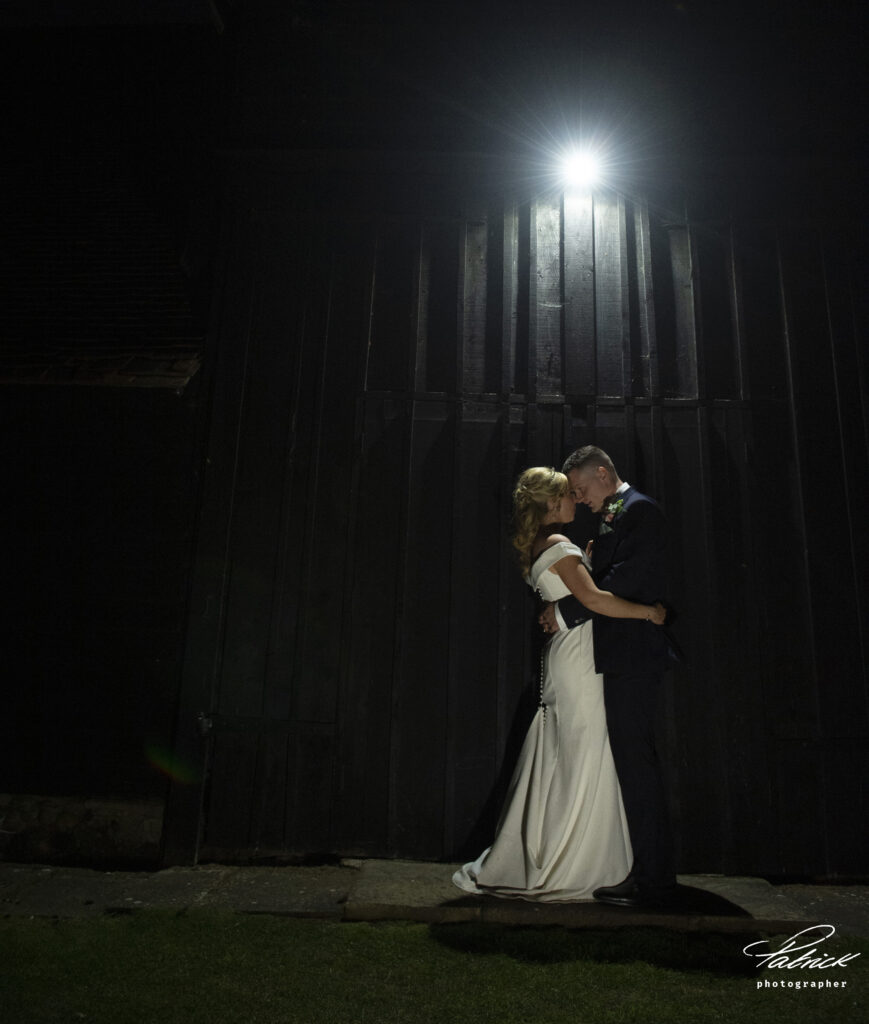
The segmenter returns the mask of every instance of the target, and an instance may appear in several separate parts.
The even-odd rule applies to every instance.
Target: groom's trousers
[[[661,764],[655,738],[655,720],[662,678],[660,673],[610,673],[604,675],[604,691],[609,739],[622,793],[634,857],[632,873],[639,887],[650,892],[667,890],[676,884],[671,830]]]

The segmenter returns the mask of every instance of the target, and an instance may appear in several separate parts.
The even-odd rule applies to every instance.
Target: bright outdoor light
[[[601,162],[599,157],[593,152],[586,150],[569,152],[562,160],[562,177],[567,186],[589,187],[599,182],[601,175]]]

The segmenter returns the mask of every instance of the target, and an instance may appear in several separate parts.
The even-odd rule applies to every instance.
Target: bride
[[[466,892],[546,902],[589,900],[594,889],[622,881],[631,869],[632,855],[628,829],[607,733],[602,676],[595,673],[591,613],[618,618],[647,619],[661,626],[667,613],[662,605],[640,605],[599,590],[591,579],[588,557],[555,527],[574,520],[575,507],[566,476],[550,468],[532,467],[521,474],[514,491],[515,544],[524,578],[548,602],[573,594],[589,611],[589,619],[569,630],[560,630],[547,642],[542,659],[539,706],[519,755],[492,845],[475,860],[453,874],[453,883]]]

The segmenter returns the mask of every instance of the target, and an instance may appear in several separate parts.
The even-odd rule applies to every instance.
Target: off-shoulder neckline
[[[568,547],[573,549],[578,552],[578,556],[582,561],[582,553],[579,547],[573,541],[559,541],[544,548],[533,561],[529,569],[529,578],[537,563],[543,556],[559,547]]]

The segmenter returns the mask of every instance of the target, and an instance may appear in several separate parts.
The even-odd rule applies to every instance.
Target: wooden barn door
[[[821,346],[824,404],[860,403],[860,383],[833,375],[855,363],[855,336],[844,315],[852,283],[819,270],[823,244],[792,251],[768,228],[740,231],[728,222],[691,223],[684,208],[608,194],[470,200],[458,193],[424,209],[383,200],[351,216],[293,198],[295,185],[270,185],[233,193],[225,221],[223,278],[216,305],[211,435],[176,750],[198,781],[174,784],[166,818],[166,860],[287,858],[338,855],[451,858],[478,853],[489,839],[532,704],[538,645],[531,596],[515,570],[509,544],[510,491],[517,472],[529,464],[558,465],[574,446],[595,441],[612,454],[624,478],[659,498],[669,519],[672,597],[681,611],[678,631],[688,656],[668,685],[661,721],[682,870],[813,873],[857,863],[862,835],[843,826],[826,846],[816,821],[829,819],[866,758],[868,728],[859,621],[867,598],[854,567],[865,538],[854,521],[836,556],[852,573],[835,620],[823,611],[826,565],[804,554],[819,530],[802,472],[821,457],[808,448],[807,353]],[[854,424],[826,417],[828,447]],[[855,669],[846,680],[826,671],[846,662]],[[800,824],[795,793],[815,817]],[[818,616],[834,640],[818,646]],[[591,523],[578,517],[577,540],[590,534]],[[857,458],[866,464],[865,439],[855,438]],[[821,687],[833,703],[819,718]],[[823,756],[826,776],[809,766]]]

